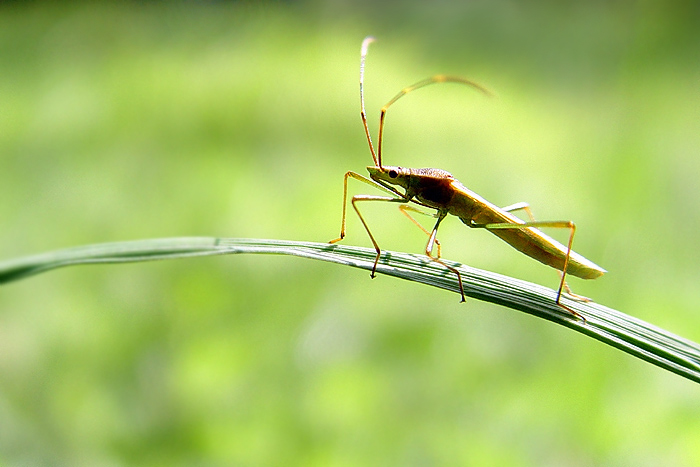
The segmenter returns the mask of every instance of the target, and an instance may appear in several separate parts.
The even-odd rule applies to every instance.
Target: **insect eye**
[[[395,178],[399,175],[398,174],[396,170],[390,170],[388,174],[391,179]]]

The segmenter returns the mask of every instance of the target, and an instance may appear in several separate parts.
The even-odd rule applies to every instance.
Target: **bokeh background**
[[[438,72],[467,76],[491,88],[493,100],[457,85],[432,86],[399,101],[387,115],[385,163],[447,169],[473,190],[500,206],[527,200],[540,219],[577,221],[576,250],[611,272],[597,281],[570,280],[574,291],[700,342],[700,228],[700,11],[696,2],[495,2],[117,2],[98,5],[3,1],[0,13],[0,258],[6,259],[66,247],[102,242],[191,235],[328,241],[339,233],[343,173],[372,164],[359,118],[358,77],[360,42],[368,33],[377,36],[367,61],[366,96],[371,128],[375,132],[379,108],[402,87]],[[700,392],[696,384],[548,322],[475,300],[460,305],[457,295],[382,276],[371,282],[366,272],[292,257],[230,256],[155,263],[68,268],[0,288],[0,460],[3,464],[408,465],[700,465]],[[451,219],[440,228],[445,258],[555,287],[558,275],[490,236]],[[420,253],[426,237],[391,206],[367,206],[367,216],[382,247]],[[371,246],[358,221],[350,216],[346,244]],[[352,193],[367,193],[371,188],[354,184]]]

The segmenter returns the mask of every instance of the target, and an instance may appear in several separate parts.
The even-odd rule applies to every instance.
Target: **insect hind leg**
[[[525,202],[521,202],[500,208],[504,211],[509,212],[515,212],[521,210],[525,211],[527,215],[531,222],[536,222],[534,215],[530,207],[529,203]],[[564,293],[573,299],[580,301],[587,302],[591,301],[591,299],[587,297],[574,293],[569,286],[565,280],[563,286]],[[560,272],[559,271],[560,279],[564,273]]]
[[[578,301],[585,302],[590,302],[591,300],[590,298],[574,293],[566,281],[564,281],[563,290],[564,288],[564,293],[571,298]]]
[[[513,212],[521,210],[524,210],[527,214],[531,222],[537,222],[530,208],[530,205],[526,202],[520,202],[504,207],[500,208],[504,211],[509,212]]]
[[[570,232],[563,266],[560,274],[561,278],[557,292],[555,303],[583,322],[585,325],[586,320],[583,316],[568,306],[561,303],[561,298],[563,290],[569,296],[575,300],[588,301],[589,299],[577,295],[572,292],[565,280],[571,254],[573,240],[575,233],[576,227],[573,221],[540,221],[532,220],[528,222],[518,223],[472,224],[473,227],[480,227],[488,230],[505,229],[524,229],[532,227],[538,228],[542,227],[559,228],[567,228]],[[530,218],[535,219],[527,203],[522,202],[507,206],[503,210],[509,212],[520,210],[525,210]]]

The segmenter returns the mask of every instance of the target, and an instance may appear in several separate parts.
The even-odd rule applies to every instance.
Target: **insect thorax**
[[[414,179],[409,191],[422,203],[430,207],[442,210],[449,208],[455,193],[453,186],[454,178],[447,172],[437,169],[418,169],[427,171],[427,173],[418,174],[414,172]]]
[[[422,168],[418,169],[410,169],[413,175],[425,176],[434,178],[449,179],[454,179],[451,173],[441,169],[431,168]]]

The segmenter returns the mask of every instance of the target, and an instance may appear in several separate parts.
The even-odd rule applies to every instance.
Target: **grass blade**
[[[494,303],[540,317],[575,330],[696,382],[700,382],[700,345],[623,313],[592,302],[567,301],[567,305],[586,318],[586,324],[574,319],[555,304],[556,292],[548,288],[513,278],[473,268],[446,260],[447,264],[458,269],[462,275],[465,293],[469,297]],[[183,237],[98,244],[72,248],[0,262],[0,284],[18,280],[57,268],[80,264],[119,263],[226,254],[283,254],[331,262],[368,270],[372,269],[375,253],[373,249],[342,245],[293,241],[199,237]],[[445,268],[421,255],[384,251],[376,272],[460,293],[457,278]]]

